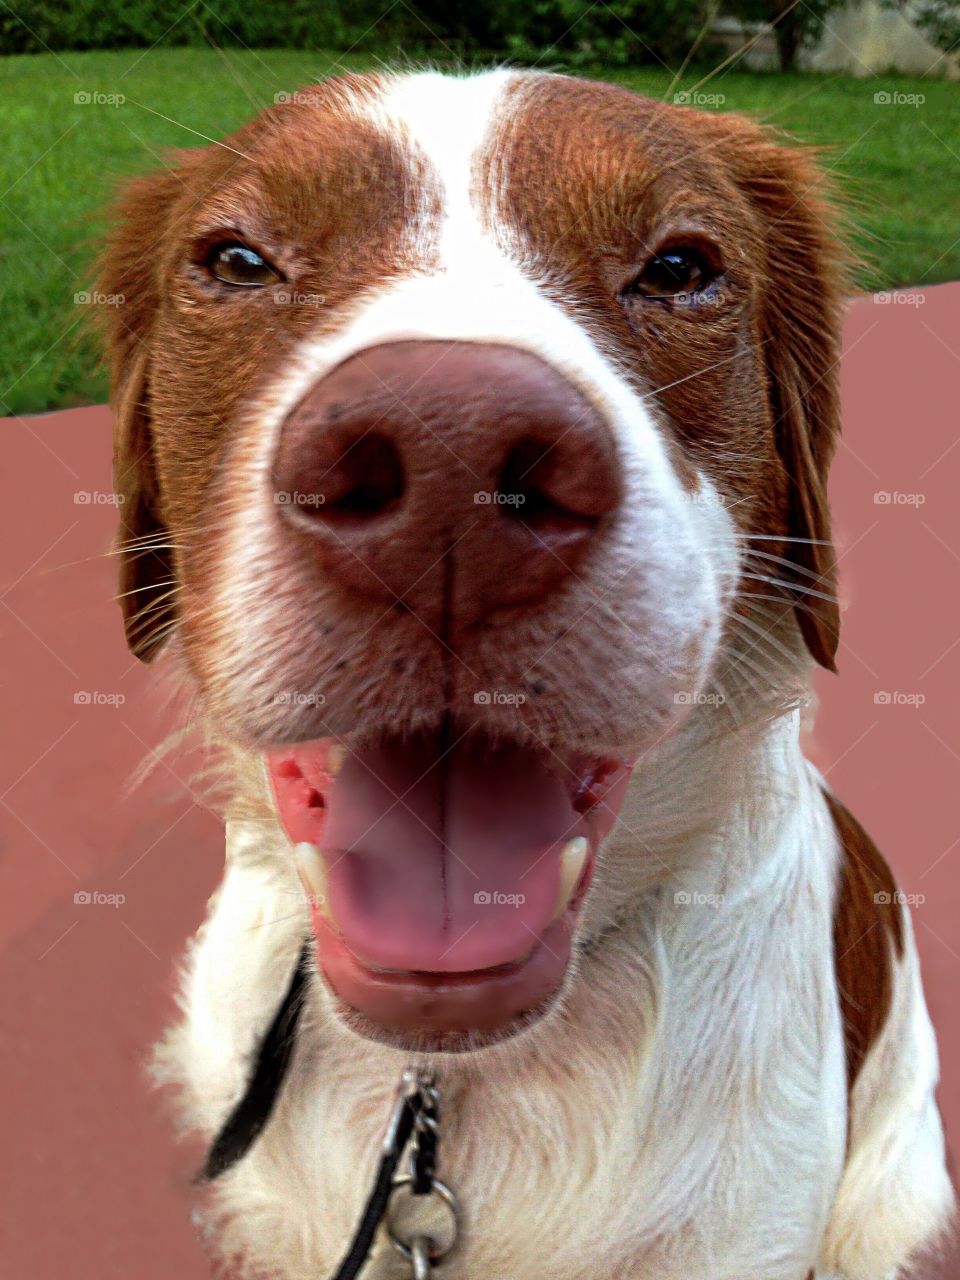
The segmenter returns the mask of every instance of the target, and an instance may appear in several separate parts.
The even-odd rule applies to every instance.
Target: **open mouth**
[[[626,792],[631,764],[625,760],[554,752],[503,741],[448,723],[436,732],[407,739],[389,738],[353,751],[334,739],[318,739],[269,753],[268,763],[281,821],[297,849],[298,869],[307,891],[319,963],[330,987],[344,1004],[393,1036],[500,1031],[545,1008],[564,980],[578,913],[592,876],[599,844],[612,828]]]

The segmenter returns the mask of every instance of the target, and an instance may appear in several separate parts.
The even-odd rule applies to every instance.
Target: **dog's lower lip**
[[[384,972],[369,968],[345,946],[342,939],[322,920],[313,920],[318,962],[332,993],[347,1010],[362,1016],[369,1028],[380,1028],[387,1038],[398,1035],[416,1037],[462,1033],[502,1034],[504,1030],[546,1008],[562,984],[569,960],[573,920],[568,916],[554,922],[523,959],[491,969],[458,973]]]
[[[528,962],[540,943],[535,943],[527,953],[511,962],[489,968],[453,973],[440,973],[422,970],[385,968],[377,965],[362,965],[372,974],[380,978],[394,978],[413,981],[429,985],[458,985],[481,981],[499,976],[504,976],[517,971]]]

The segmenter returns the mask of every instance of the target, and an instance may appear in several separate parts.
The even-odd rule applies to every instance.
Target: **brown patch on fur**
[[[654,402],[682,480],[702,470],[712,479],[742,532],[782,538],[759,545],[797,568],[755,569],[786,582],[785,586],[754,584],[752,594],[783,596],[786,608],[793,606],[806,645],[817,662],[833,670],[840,620],[833,596],[835,566],[826,496],[826,474],[839,431],[838,370],[844,272],[825,180],[804,150],[781,145],[770,131],[738,117],[668,107],[617,87],[556,77],[520,78],[509,93],[501,125],[480,170],[490,193],[489,229],[496,231],[498,214],[522,235],[531,270]],[[698,305],[675,306],[645,299],[624,300],[624,289],[652,252],[683,244],[699,248],[721,268],[715,292]]]
[[[379,76],[338,78],[299,92],[289,102],[269,109],[220,145],[173,155],[171,170],[135,179],[125,187],[113,212],[112,229],[100,266],[100,288],[125,300],[107,311],[105,322],[115,413],[115,485],[122,495],[120,548],[149,537],[156,548],[121,554],[121,599],[129,646],[145,661],[159,648],[174,617],[191,603],[189,555],[212,518],[203,498],[230,438],[237,413],[302,338],[337,327],[345,307],[366,289],[411,269],[410,231],[432,211],[416,153],[355,117],[350,100],[377,94]],[[207,274],[203,259],[216,242],[241,239],[262,253],[283,275],[284,283],[252,292],[221,285]]]
[[[834,947],[836,979],[843,1023],[846,1052],[848,1090],[852,1090],[867,1055],[886,1023],[893,997],[894,955],[902,960],[905,944],[903,910],[897,899],[897,885],[890,868],[865,831],[844,806],[828,792],[823,791],[842,847],[834,922]]]

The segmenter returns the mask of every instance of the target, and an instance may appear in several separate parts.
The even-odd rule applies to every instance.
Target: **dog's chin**
[[[561,1007],[564,985],[537,1005],[518,1014],[498,1028],[462,1030],[403,1030],[389,1027],[371,1018],[344,1001],[332,991],[328,984],[333,1012],[348,1033],[404,1054],[420,1058],[436,1055],[453,1055],[464,1056],[479,1053],[532,1034],[550,1021],[550,1014]]]
[[[627,788],[632,763],[627,759],[558,753],[447,724],[438,732],[350,747],[327,737],[268,753],[268,765],[281,822],[295,846],[294,855],[308,900],[317,965],[345,1026],[366,1038],[414,1053],[465,1053],[515,1037],[538,1021],[555,1004],[567,978],[580,911],[591,882],[599,846],[615,822]]]
[[[365,1038],[413,1053],[466,1053],[511,1039],[538,1022],[557,1000],[567,978],[571,955],[571,939],[585,888],[579,896],[524,955],[512,963],[485,969],[452,973],[388,971],[370,968],[359,961],[324,922],[314,923],[318,964],[333,998],[335,1010],[348,1027]]]

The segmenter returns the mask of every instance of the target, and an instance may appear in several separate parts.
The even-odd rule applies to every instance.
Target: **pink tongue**
[[[386,742],[360,754],[348,754],[336,781],[327,790],[322,844],[327,865],[330,903],[344,941],[361,961],[382,968],[436,972],[464,972],[506,964],[524,958],[535,946],[551,920],[559,883],[560,852],[566,842],[584,831],[567,789],[539,755],[515,746],[494,747],[465,739],[448,749],[441,739]]]

